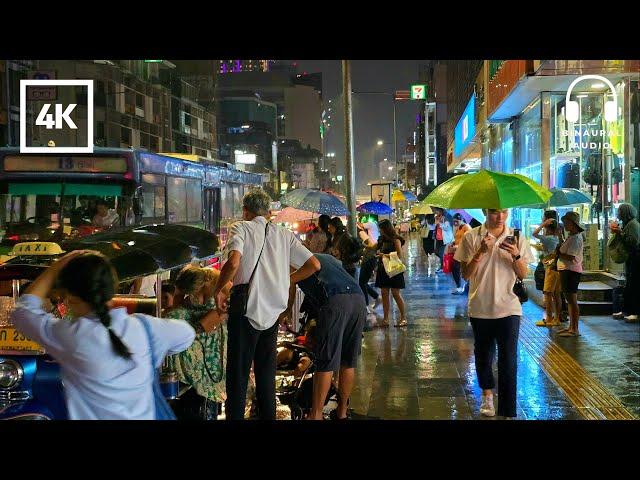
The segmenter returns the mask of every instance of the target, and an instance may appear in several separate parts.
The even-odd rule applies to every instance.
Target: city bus
[[[95,148],[93,154],[22,154],[15,148],[0,148],[0,202],[3,206],[0,216],[0,254],[7,253],[17,243],[28,241],[47,241],[60,242],[70,237],[89,235],[105,227],[95,226],[96,202],[105,201],[117,216],[113,226],[133,225],[155,223],[182,224],[198,226],[218,235],[222,246],[226,242],[228,226],[242,216],[242,197],[248,189],[260,187],[262,183],[261,175],[237,170],[231,165],[182,154],[158,154],[139,149],[107,148]]]

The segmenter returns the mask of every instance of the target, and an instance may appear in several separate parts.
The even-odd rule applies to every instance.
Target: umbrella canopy
[[[432,214],[434,213],[431,207],[427,204],[420,202],[419,204],[415,205],[410,209],[410,213],[411,213],[415,215],[425,215]]]
[[[402,191],[402,192],[404,196],[407,201],[414,202],[418,200],[415,194],[412,192],[408,190],[407,190]]]
[[[301,210],[333,216],[345,216],[350,214],[345,205],[335,196],[325,192],[306,189],[296,189],[284,195],[281,199],[282,204]]]
[[[398,191],[397,189],[393,191],[392,196],[392,202],[398,202],[405,201],[407,200],[403,193],[399,190]]]
[[[67,251],[81,249],[95,250],[102,253],[110,259],[120,279],[125,280],[155,273],[162,270],[166,270],[182,266],[191,262],[193,258],[202,258],[215,255],[218,245],[218,241],[214,234],[198,228],[180,225],[150,225],[112,230],[81,238],[70,240],[62,244],[62,248]]]
[[[314,213],[290,207],[286,207],[275,216],[274,221],[277,223],[292,223],[299,222],[311,219],[314,217]]]
[[[384,202],[374,201],[364,203],[357,207],[357,210],[361,213],[365,213],[378,215],[382,215],[391,214],[394,210]]]
[[[425,203],[449,209],[458,208],[476,208],[503,209],[547,202],[552,195],[550,191],[523,175],[495,172],[483,169],[474,174],[457,175],[438,186],[424,199]]]
[[[562,207],[576,206],[583,204],[589,204],[593,203],[593,198],[579,190],[571,188],[554,188],[549,191],[553,194],[547,203],[539,203],[528,207],[533,208]]]
[[[460,213],[463,217],[467,223],[470,223],[472,218],[482,223],[487,219],[481,209],[454,209],[453,212],[456,213]]]

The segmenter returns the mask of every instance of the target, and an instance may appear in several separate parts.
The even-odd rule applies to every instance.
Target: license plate
[[[8,351],[24,351],[41,352],[45,350],[38,344],[22,334],[14,328],[10,327],[0,327],[0,350]]]

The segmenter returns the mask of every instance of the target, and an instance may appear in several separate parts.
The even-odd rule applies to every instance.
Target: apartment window
[[[131,141],[132,135],[131,129],[125,127],[121,127],[121,142],[131,145]]]

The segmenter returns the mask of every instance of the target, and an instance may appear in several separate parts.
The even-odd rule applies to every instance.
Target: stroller
[[[276,377],[276,395],[281,404],[288,406],[291,411],[291,420],[301,420],[310,412],[312,405],[313,383],[313,376],[315,372],[315,361],[312,350],[309,346],[312,340],[317,312],[312,303],[305,300],[301,308],[302,318],[300,319],[301,327],[299,333],[288,328],[289,333],[294,335],[295,339],[279,339],[277,347],[278,351]],[[327,414],[338,406],[338,390],[333,381],[325,401],[325,411]]]

